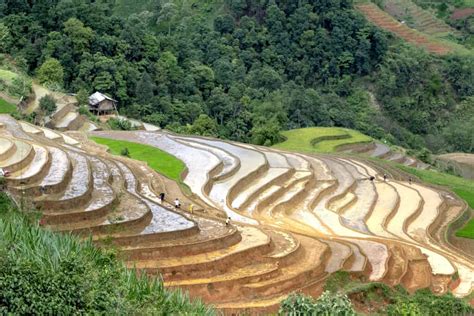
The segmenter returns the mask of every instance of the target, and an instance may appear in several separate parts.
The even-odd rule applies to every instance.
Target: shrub
[[[50,95],[45,95],[39,100],[39,104],[40,108],[43,112],[45,115],[49,115],[55,112],[57,108],[56,102],[54,98]]]
[[[127,149],[126,147],[122,149],[120,153],[120,155],[127,157],[130,157],[130,153],[128,147]]]
[[[356,315],[351,303],[346,295],[334,294],[326,290],[318,299],[314,300],[313,298],[298,294],[293,294],[283,301],[279,311],[280,314],[285,315],[313,315],[348,316]]]
[[[78,110],[79,114],[87,116],[90,120],[94,122],[98,122],[100,120],[95,115],[91,113],[88,106],[86,105],[81,105]]]
[[[42,229],[16,210],[6,194],[0,192],[0,288],[0,315],[26,315],[30,314],[63,315],[88,314],[97,315],[170,315],[178,314],[201,315],[214,314],[212,310],[199,302],[191,302],[187,296],[178,291],[167,291],[160,280],[141,275],[132,270],[127,270],[123,264],[117,260],[114,251],[95,248],[91,240],[84,241],[72,235],[56,233]]]
[[[15,78],[14,77],[12,84],[8,86],[8,93],[13,96],[15,96],[19,98],[25,98],[29,96],[31,92],[32,88],[32,86],[31,82],[28,78],[19,76]]]
[[[107,121],[107,122],[111,129],[116,130],[123,130],[127,131],[132,130],[134,129],[130,121],[120,118],[112,118]]]
[[[450,293],[441,296],[437,296],[427,289],[417,291],[414,295],[402,295],[396,296],[396,300],[395,303],[388,306],[387,310],[388,316],[405,315],[409,316],[414,315],[427,315],[425,316],[436,315],[454,316],[463,315],[470,315],[474,310],[464,301],[455,297]]]
[[[62,86],[64,78],[64,70],[60,62],[56,59],[52,58],[48,58],[40,67],[37,74],[38,75],[38,79],[42,84]]]

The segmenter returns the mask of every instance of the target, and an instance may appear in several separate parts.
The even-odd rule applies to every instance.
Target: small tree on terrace
[[[41,111],[47,116],[55,112],[57,108],[56,102],[52,96],[50,95],[46,95],[40,99],[39,104]]]
[[[49,58],[39,68],[37,73],[38,79],[40,83],[49,85],[54,84],[62,86],[64,77],[64,72],[63,68],[61,64],[58,60],[53,58]]]

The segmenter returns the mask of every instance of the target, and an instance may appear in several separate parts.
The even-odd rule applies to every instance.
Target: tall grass
[[[191,301],[188,296],[178,291],[165,291],[161,279],[149,278],[144,274],[126,268],[123,263],[117,260],[114,251],[96,248],[90,239],[84,241],[70,234],[60,234],[42,229],[29,217],[18,211],[5,193],[0,193],[0,314],[118,314],[140,314],[164,315],[175,314],[214,315],[214,310],[198,301]]]

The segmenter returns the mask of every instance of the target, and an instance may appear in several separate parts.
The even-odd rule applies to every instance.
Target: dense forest
[[[474,55],[431,56],[419,49],[407,45],[371,25],[355,10],[350,0],[311,1],[307,0],[225,0],[218,6],[213,6],[217,1],[191,1],[190,13],[183,9],[183,1],[154,1],[148,10],[132,14],[116,14],[116,3],[111,1],[69,0],[0,0],[0,53],[11,55],[16,66],[35,76],[43,83],[75,93],[105,92],[118,99],[121,113],[180,132],[210,135],[246,142],[270,145],[281,140],[280,130],[311,126],[340,126],[353,128],[377,138],[422,152],[429,150],[436,152],[460,150],[474,153]],[[205,14],[190,14],[199,6],[208,8]]]

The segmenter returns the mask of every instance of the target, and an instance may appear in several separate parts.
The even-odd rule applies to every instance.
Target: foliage
[[[366,283],[350,276],[348,272],[336,272],[327,279],[325,287],[325,293],[331,293],[331,295],[347,295],[354,305],[365,312],[368,310],[373,314],[379,314],[392,316],[399,315],[413,316],[430,315],[448,315],[452,316],[463,315],[470,315],[474,310],[469,304],[462,299],[454,297],[451,293],[440,295],[435,295],[428,289],[419,290],[412,294],[408,293],[402,286],[390,287],[382,283],[373,282],[371,283]]]
[[[76,98],[79,104],[79,106],[88,106],[88,98],[89,96],[86,90],[84,89],[80,89],[77,93]]]
[[[5,100],[1,98],[0,99],[0,114],[8,114],[16,112],[17,109],[15,105],[10,103]]]
[[[192,126],[190,127],[189,132],[192,134],[204,136],[216,137],[218,134],[218,127],[217,122],[205,114],[201,114],[194,122]]]
[[[88,105],[81,105],[78,110],[79,114],[87,116],[91,121],[95,122],[99,122],[99,119],[94,114],[90,112],[89,107]]]
[[[275,148],[305,152],[334,152],[338,150],[338,146],[359,143],[369,143],[373,141],[370,137],[353,130],[339,128],[321,127],[312,127],[310,128],[297,129],[283,132],[282,134],[285,138],[285,141],[274,146]]]
[[[408,315],[406,316],[419,315],[425,315],[429,316],[434,315],[447,315],[445,316],[469,315],[473,310],[467,303],[460,299],[455,297],[450,293],[439,296],[433,294],[429,289],[416,291],[414,295],[407,295],[404,293],[397,293],[394,303],[388,306],[387,313],[389,316]]]
[[[39,106],[41,110],[45,115],[49,115],[55,112],[57,108],[56,102],[53,96],[48,94],[48,95],[43,96],[39,101]]]
[[[121,113],[179,132],[203,133],[202,126],[192,127],[202,114],[217,122],[217,129],[211,128],[212,134],[222,138],[268,145],[279,142],[281,130],[318,126],[335,126],[356,129],[374,138],[388,139],[395,144],[421,151],[426,147],[434,153],[444,150],[443,144],[449,144],[449,149],[472,151],[470,129],[472,115],[460,116],[461,111],[458,106],[472,95],[472,74],[473,56],[431,56],[420,50],[402,44],[370,24],[352,8],[352,1],[223,1],[123,1],[75,1],[59,0],[47,6],[39,2],[6,1],[0,12],[0,22],[8,40],[1,45],[31,74],[52,68],[46,66],[54,60],[57,75],[63,68],[63,76],[54,76],[69,91],[101,91],[118,100]],[[372,91],[377,102],[373,102],[366,90]]]
[[[58,60],[53,58],[49,58],[38,68],[37,75],[38,79],[40,83],[48,85],[55,84],[62,86],[64,78],[64,71],[62,66]]]
[[[124,148],[120,151],[120,155],[127,157],[130,157],[130,153],[128,148],[126,147]]]
[[[356,314],[352,307],[351,303],[347,296],[338,294],[334,294],[326,291],[318,299],[314,300],[313,298],[299,294],[293,294],[283,301],[280,307],[279,313],[283,315],[317,315],[340,316],[351,316]]]
[[[108,125],[114,130],[120,130],[129,131],[134,129],[133,125],[132,124],[129,120],[122,118],[110,118],[107,122]]]
[[[151,168],[173,180],[181,183],[181,175],[186,167],[183,162],[175,157],[157,148],[150,146],[132,142],[115,140],[97,137],[92,137],[91,139],[100,144],[105,145],[110,148],[111,154],[120,155],[123,148],[127,148],[130,154],[130,158],[146,162]]]
[[[159,279],[151,279],[129,270],[117,259],[113,251],[97,249],[90,239],[85,241],[72,235],[55,233],[38,227],[32,220],[17,211],[5,193],[0,193],[0,254],[0,284],[2,288],[0,292],[0,313],[5,314],[164,314],[182,314],[211,315],[215,312],[197,301],[190,301],[184,293],[166,291]]]

